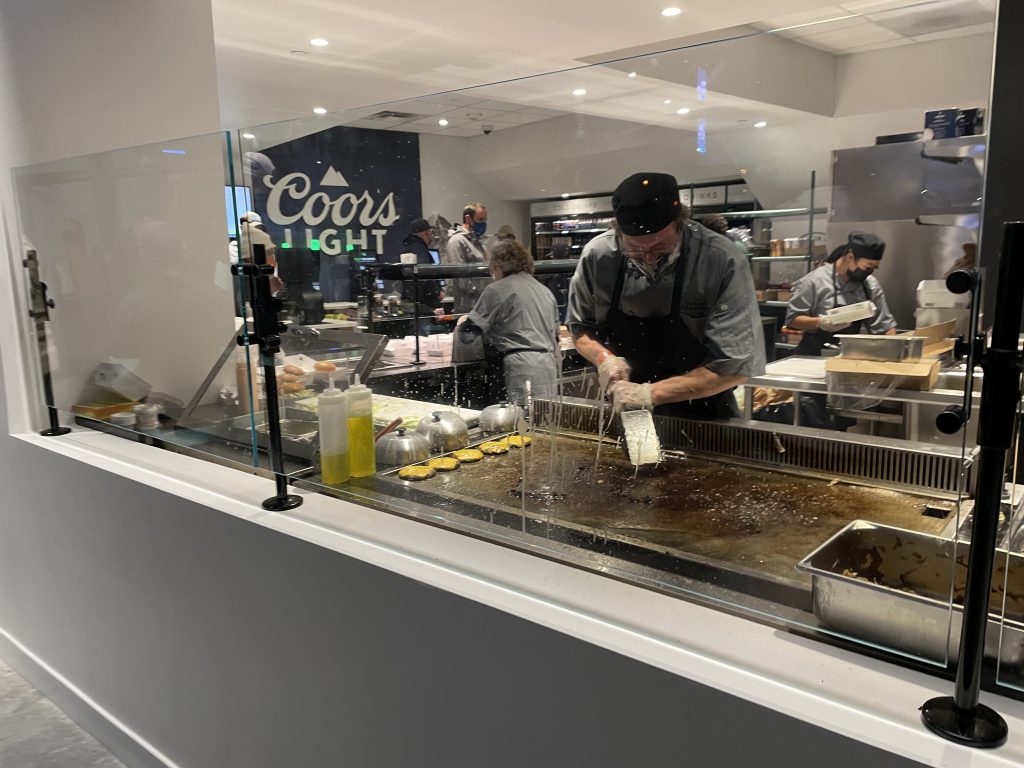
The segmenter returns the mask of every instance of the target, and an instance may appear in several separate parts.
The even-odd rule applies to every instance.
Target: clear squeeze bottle
[[[348,417],[350,464],[352,477],[365,477],[375,474],[375,457],[374,430],[372,412],[372,392],[368,387],[360,383],[358,374],[354,384],[348,388]]]
[[[348,394],[337,388],[331,376],[329,388],[325,389],[318,399],[319,429],[322,481],[330,486],[347,482],[351,476],[349,446],[349,401]]]

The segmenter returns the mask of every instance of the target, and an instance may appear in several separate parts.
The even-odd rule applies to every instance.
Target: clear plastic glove
[[[831,333],[850,327],[851,323],[838,321],[833,319],[826,315],[824,315],[819,318],[819,329],[824,332]]]
[[[631,371],[631,367],[625,359],[614,355],[611,355],[603,360],[598,367],[599,383],[601,392],[607,392],[610,385],[616,382],[623,381],[628,381]]]
[[[640,384],[627,381],[618,381],[611,386],[610,393],[612,398],[613,408],[616,413],[626,410],[635,410],[640,409],[653,410],[651,391],[651,385],[647,383]]]

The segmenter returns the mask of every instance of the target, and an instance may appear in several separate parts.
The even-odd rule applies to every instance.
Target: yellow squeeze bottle
[[[318,399],[319,428],[322,483],[329,485],[337,485],[347,481],[351,478],[348,427],[348,393],[336,388],[331,376],[329,388],[325,389]]]
[[[376,471],[375,454],[374,429],[372,413],[372,391],[361,383],[357,374],[354,384],[348,388],[348,431],[351,473],[352,477],[364,477],[373,475]]]

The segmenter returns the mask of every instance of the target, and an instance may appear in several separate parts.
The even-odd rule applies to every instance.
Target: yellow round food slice
[[[512,435],[507,438],[508,445],[512,447],[521,448],[530,445],[534,439],[530,436]]]
[[[435,470],[429,466],[419,465],[406,467],[399,470],[399,476],[401,479],[419,481],[429,479],[435,475]]]
[[[478,462],[483,459],[483,454],[480,450],[474,449],[462,449],[454,451],[451,455],[461,462],[466,463]]]
[[[438,471],[452,471],[458,468],[460,464],[459,459],[447,456],[445,457],[439,457],[431,459],[427,462],[427,466]]]
[[[505,441],[490,441],[479,444],[479,450],[486,455],[496,455],[508,453],[509,449],[509,444]]]

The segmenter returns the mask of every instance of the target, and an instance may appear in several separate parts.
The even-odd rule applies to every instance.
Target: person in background
[[[703,217],[701,224],[708,229],[718,234],[728,236],[727,233],[730,228],[728,221],[725,217],[719,214],[711,214]]]
[[[265,250],[266,263],[275,267],[275,273],[271,278],[271,290],[275,293],[281,289],[282,283],[276,272],[277,262],[277,248],[263,226],[261,215],[253,211],[248,211],[240,217],[238,252],[239,259],[248,262],[253,260],[253,245],[263,245]]]
[[[737,236],[735,232],[729,233],[733,228],[726,217],[720,214],[710,214],[702,218],[701,223],[704,227],[733,241],[740,250],[747,256],[751,255],[749,247],[742,239]]]
[[[532,276],[533,260],[526,248],[515,239],[497,241],[489,251],[489,266],[495,281],[485,287],[475,305],[457,328],[463,343],[471,343],[473,336],[482,334],[486,359],[493,372],[504,378],[505,397],[522,406],[526,405],[528,381],[533,396],[552,397],[557,395],[558,367],[561,361],[557,351],[559,321],[557,307],[552,293]]]
[[[846,243],[834,250],[829,256],[826,263],[799,279],[793,286],[793,294],[787,309],[785,323],[791,329],[803,331],[803,336],[794,353],[798,355],[820,356],[825,344],[837,344],[836,332],[841,331],[845,333],[892,334],[896,333],[896,322],[888,307],[882,286],[873,274],[879,267],[885,250],[885,243],[872,233],[851,232]],[[857,303],[871,300],[876,308],[872,316],[866,320],[849,323],[840,323],[829,318],[826,312],[833,308]]]
[[[765,354],[761,324],[749,264],[731,241],[688,220],[674,176],[662,173],[636,173],[623,181],[611,197],[616,226],[586,244],[571,283],[567,322],[575,340],[577,351],[598,368],[601,389],[609,391],[615,409],[653,408],[655,413],[701,419],[723,419],[739,414],[731,389],[764,372]]]
[[[429,247],[433,236],[432,229],[428,221],[424,218],[415,218],[410,223],[410,233],[402,240],[402,253],[415,253],[417,264],[425,265],[434,264],[429,251]],[[419,285],[419,297],[420,311],[428,314],[441,305],[441,296],[440,281],[436,280],[422,280]],[[402,294],[405,299],[413,300],[413,280],[403,280]]]
[[[496,240],[516,240],[515,234],[511,226],[507,224],[503,224],[498,230],[495,235]]]
[[[462,225],[456,228],[449,238],[444,256],[444,264],[486,264],[486,251],[483,240],[487,227],[487,209],[481,202],[474,202],[465,206],[462,213]],[[447,281],[450,296],[455,299],[454,312],[459,313],[467,312],[472,308],[489,282],[489,278],[458,278]]]
[[[567,308],[569,288],[571,277],[568,273],[542,275],[537,279],[551,291],[555,298],[559,311],[560,320],[564,321]],[[539,260],[560,260],[572,258],[569,242],[558,242],[553,245],[551,250],[541,256]]]

